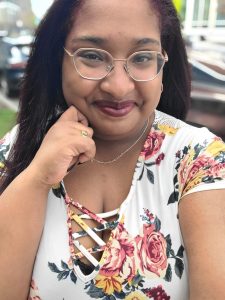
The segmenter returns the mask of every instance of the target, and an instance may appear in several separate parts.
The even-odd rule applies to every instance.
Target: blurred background
[[[192,82],[191,105],[187,118],[188,122],[205,126],[218,135],[225,139],[225,0],[173,0],[182,21],[182,29],[185,42],[187,49],[190,66],[192,74]],[[20,86],[33,38],[33,33],[38,24],[53,0],[0,0],[0,137],[13,126],[18,106],[18,102]]]

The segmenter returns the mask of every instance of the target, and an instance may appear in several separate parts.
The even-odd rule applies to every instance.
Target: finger
[[[86,117],[78,110],[77,111],[78,122],[79,122],[84,125],[87,126],[88,126],[88,121]]]
[[[78,123],[74,125],[74,128],[78,131],[78,135],[80,135],[84,138],[87,137],[92,138],[93,134],[93,129],[90,127],[84,126],[83,124],[79,123]]]
[[[60,117],[58,121],[59,122],[72,121],[79,122],[87,126],[88,126],[88,121],[86,117],[79,111],[73,106],[70,106]]]
[[[74,158],[70,164],[69,169],[68,167],[67,172],[69,172],[75,167],[80,164],[78,157],[76,158]]]
[[[81,153],[78,155],[78,159],[79,163],[83,163],[93,159],[95,157],[96,151],[96,146],[94,141],[90,139],[88,139],[86,143],[84,139],[81,139],[80,144],[80,150],[82,149],[82,151],[79,151]]]

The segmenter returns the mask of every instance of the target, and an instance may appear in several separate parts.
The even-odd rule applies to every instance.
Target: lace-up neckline
[[[118,216],[119,209],[112,211],[104,213],[98,214],[93,213],[85,207],[80,204],[72,199],[67,195],[65,195],[65,198],[67,206],[68,216],[69,240],[69,244],[71,253],[71,257],[74,268],[76,272],[79,277],[87,277],[87,281],[88,280],[96,275],[100,268],[101,258],[99,262],[92,254],[99,252],[104,252],[106,247],[107,243],[97,235],[97,232],[101,232],[105,230],[109,230],[112,232],[113,228],[114,230],[118,224]],[[88,236],[95,241],[96,245],[88,249],[79,241],[80,237]],[[92,228],[84,221],[89,219],[92,219],[99,224],[93,228]],[[72,231],[72,225],[74,221],[82,230],[75,232]],[[91,264],[91,266],[87,265],[80,260],[85,257]],[[111,217],[116,217],[116,221],[106,221],[106,219]],[[81,213],[76,214],[71,208],[77,208]],[[80,252],[75,252],[78,250]]]

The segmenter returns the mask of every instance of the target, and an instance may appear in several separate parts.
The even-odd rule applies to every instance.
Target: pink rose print
[[[216,164],[210,168],[210,169],[207,173],[207,175],[210,175],[214,177],[220,177],[222,173],[223,174],[224,173],[225,175],[225,163],[220,163],[222,164]]]
[[[119,224],[109,244],[109,247],[107,247],[104,265],[100,268],[100,274],[106,276],[112,276],[118,274],[120,274],[123,279],[131,280],[135,276],[136,272],[134,257],[134,251],[135,243],[129,235],[125,228],[123,224]]]
[[[39,293],[38,294],[38,289],[34,281],[34,280],[31,281],[30,290],[30,294],[28,298],[28,300],[41,300],[40,296],[38,295]]]
[[[0,138],[0,145],[4,144],[9,136],[10,136],[10,133],[6,133],[3,137]]]
[[[156,275],[160,277],[164,277],[166,272],[167,266],[168,266],[167,257],[166,253],[167,243],[164,237],[160,232],[156,232],[154,224],[149,225],[143,224],[143,235],[137,236],[136,240],[138,252],[140,270],[139,271],[141,275],[146,276],[152,278]]]
[[[161,161],[164,160],[165,156],[165,155],[166,154],[162,153],[157,157],[156,161],[156,165],[160,165]]]
[[[0,139],[0,145],[4,144],[5,140],[4,138],[2,139]]]
[[[210,162],[210,160],[209,157],[205,156],[201,156],[193,162],[193,158],[189,158],[191,157],[188,155],[186,155],[186,156],[182,161],[180,166],[178,175],[180,180],[181,184],[184,184],[189,178],[189,180],[193,178],[202,168],[208,164],[214,164],[213,158]]]
[[[165,134],[160,132],[154,131],[152,131],[149,135],[145,143],[142,151],[140,155],[140,156],[144,156],[145,160],[147,160],[160,150],[163,141],[165,137]]]
[[[162,286],[158,286],[158,287],[150,289],[146,289],[144,292],[146,296],[147,296],[151,299],[158,300],[170,300],[170,296],[167,295],[163,289]]]

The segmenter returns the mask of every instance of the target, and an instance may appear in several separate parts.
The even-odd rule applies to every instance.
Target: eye
[[[155,57],[153,53],[151,52],[143,52],[139,53],[136,53],[136,54],[132,56],[131,62],[134,64],[146,64],[154,60],[154,56]]]
[[[93,62],[100,62],[104,61],[104,57],[100,52],[94,51],[82,51],[77,55],[81,58],[88,61]]]

